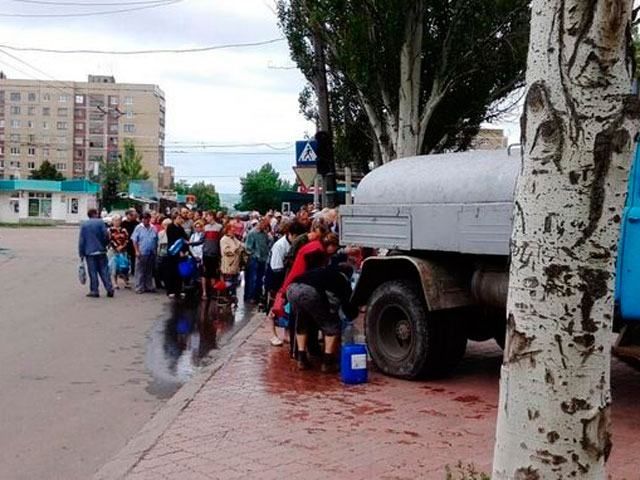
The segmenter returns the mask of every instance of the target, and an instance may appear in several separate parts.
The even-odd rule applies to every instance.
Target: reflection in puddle
[[[214,299],[206,300],[189,299],[171,303],[169,316],[155,323],[149,335],[146,354],[146,365],[154,379],[147,389],[152,394],[162,398],[171,397],[179,387],[190,379],[202,368],[215,360],[215,350],[225,345],[250,319],[253,311],[250,306],[245,307],[241,302],[237,308],[228,305],[220,306]]]

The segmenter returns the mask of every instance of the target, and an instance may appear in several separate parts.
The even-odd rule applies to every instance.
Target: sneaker
[[[277,336],[273,336],[270,341],[271,345],[275,347],[278,347],[283,345],[283,340],[282,340]]]
[[[173,299],[175,299],[176,295],[172,293],[170,294],[168,294],[168,298]]]
[[[182,299],[186,298],[186,294],[184,293],[180,293],[180,298]]]
[[[113,290],[108,292],[107,293],[107,297],[109,298],[113,298],[114,296],[114,292]]]
[[[339,371],[338,365],[335,361],[331,361],[329,362],[323,361],[321,365],[321,372],[326,373],[335,373]]]
[[[85,296],[87,297],[92,298],[99,298],[99,294],[95,293],[89,293]]]

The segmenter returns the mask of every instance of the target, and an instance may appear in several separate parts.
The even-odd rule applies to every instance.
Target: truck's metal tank
[[[376,169],[363,178],[358,187],[354,203],[360,205],[400,205],[429,204],[513,202],[516,180],[520,166],[520,153],[516,151],[509,155],[505,149],[494,151],[478,151],[413,157],[390,162]]]
[[[516,151],[509,155],[506,149],[423,156],[396,160],[376,169],[365,177],[358,187],[354,205],[341,207],[341,236],[343,243],[408,251],[415,250],[432,250],[487,255],[508,255],[515,186],[520,166],[520,152]]]

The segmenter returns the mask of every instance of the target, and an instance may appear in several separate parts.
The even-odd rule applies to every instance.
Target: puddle
[[[241,302],[237,307],[219,306],[214,299],[206,300],[188,298],[184,301],[172,302],[165,317],[155,322],[150,332],[146,349],[145,364],[153,379],[147,388],[148,392],[160,398],[169,398],[201,369],[215,361],[215,351],[226,344],[237,332],[249,322],[253,312],[251,307],[245,307]]]

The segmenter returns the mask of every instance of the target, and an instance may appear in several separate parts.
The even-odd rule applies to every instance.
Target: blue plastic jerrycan
[[[355,384],[366,383],[368,379],[367,362],[367,353],[366,346],[362,344],[346,344],[348,345],[343,345],[341,353],[341,367],[340,374],[342,382],[346,384]]]

